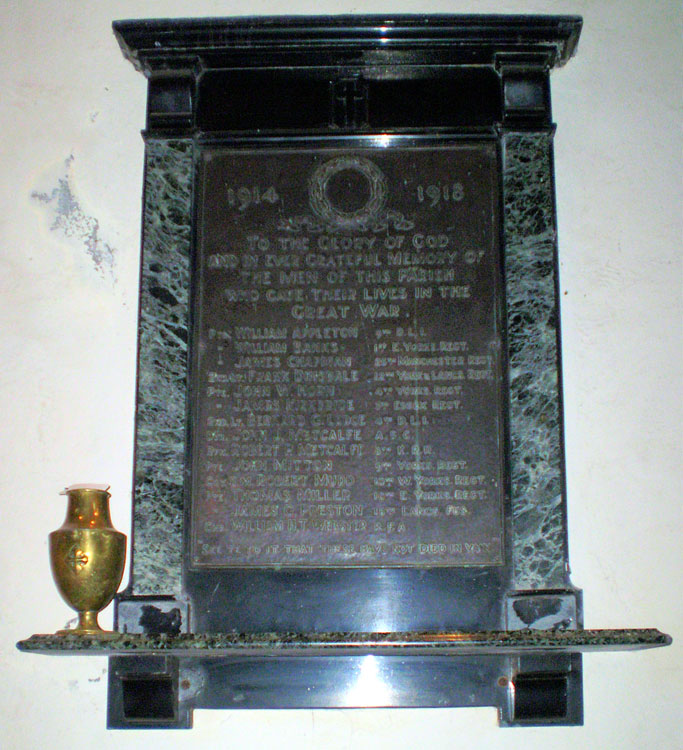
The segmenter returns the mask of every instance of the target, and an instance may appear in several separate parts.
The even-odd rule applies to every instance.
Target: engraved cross
[[[75,572],[80,572],[88,562],[89,558],[81,549],[74,545],[67,554],[66,562]]]

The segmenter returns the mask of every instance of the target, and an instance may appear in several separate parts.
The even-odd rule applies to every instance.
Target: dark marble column
[[[140,300],[135,471],[131,594],[179,595],[181,588],[183,501],[185,454],[188,318],[189,312],[192,171],[193,145],[191,140],[146,138],[146,158],[143,215],[143,240]]]
[[[509,374],[510,473],[512,510],[513,584],[516,589],[564,588],[568,586],[564,491],[564,481],[558,335],[557,260],[552,157],[552,132],[506,132],[503,136],[503,160],[505,264]]]

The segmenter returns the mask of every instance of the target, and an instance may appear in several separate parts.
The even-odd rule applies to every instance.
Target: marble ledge
[[[114,633],[105,638],[79,635],[35,635],[18,643],[16,648],[25,652],[68,655],[147,656],[159,655],[183,657],[213,658],[256,656],[342,656],[372,654],[376,655],[457,656],[560,652],[571,653],[597,651],[636,650],[671,645],[671,637],[655,629],[553,630],[529,630],[511,631],[354,633],[250,633],[158,635]]]

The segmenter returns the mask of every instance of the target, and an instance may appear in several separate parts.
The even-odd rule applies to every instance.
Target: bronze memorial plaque
[[[433,146],[342,148],[233,149],[205,146],[200,153],[193,329],[191,567],[313,567],[498,565],[503,563],[503,451],[498,156],[495,142],[467,142]]]

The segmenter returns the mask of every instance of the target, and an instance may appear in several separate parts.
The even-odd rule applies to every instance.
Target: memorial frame
[[[666,646],[670,639],[657,631],[584,631],[581,593],[569,580],[563,435],[557,248],[549,74],[574,54],[581,28],[580,18],[561,16],[343,16],[339,17],[120,21],[113,27],[124,54],[149,80],[145,155],[131,579],[115,603],[115,640],[35,636],[23,648],[110,654],[108,725],[113,728],[189,727],[193,708],[495,705],[503,726],[582,724],[582,650]],[[495,150],[498,267],[494,269],[492,309],[500,319],[499,395],[502,478],[503,543],[500,564],[456,565],[434,564],[345,566],[329,561],[302,567],[299,562],[192,565],[190,558],[196,439],[197,365],[201,339],[197,290],[202,221],[199,197],[201,154],[242,149],[269,155],[285,148],[338,154],[400,153],[403,147],[456,149],[465,142]],[[371,667],[375,696],[353,690]],[[406,106],[406,97],[419,97],[420,108]]]

